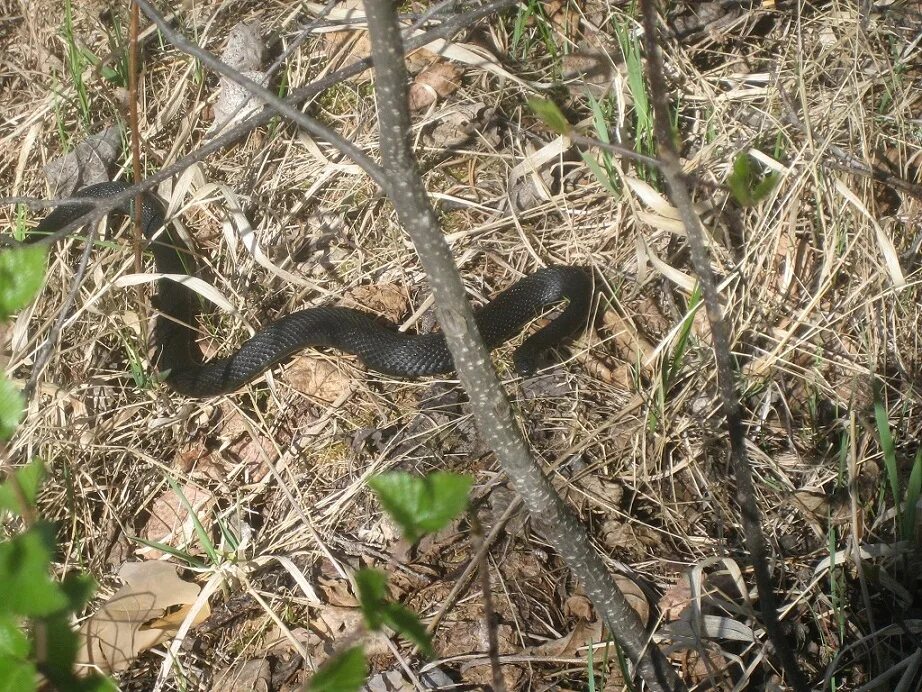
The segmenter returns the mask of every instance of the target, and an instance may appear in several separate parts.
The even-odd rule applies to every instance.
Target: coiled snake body
[[[199,302],[194,292],[171,279],[160,279],[155,303],[160,311],[152,337],[159,351],[157,365],[169,386],[180,393],[201,397],[233,392],[294,353],[307,347],[330,347],[359,356],[368,368],[390,376],[412,378],[453,372],[454,366],[442,333],[406,334],[362,311],[336,306],[310,308],[291,313],[266,326],[228,357],[202,362],[202,354],[196,342],[194,326]],[[549,306],[567,300],[567,304],[557,317],[523,342],[514,355],[515,370],[526,376],[535,370],[539,352],[562,341],[585,326],[591,299],[591,280],[583,269],[567,265],[544,268],[520,280],[475,312],[477,325],[489,349],[506,342]],[[168,274],[189,274],[195,265],[190,248],[168,227],[164,229],[164,212],[157,198],[144,194],[141,211],[142,229],[150,244],[158,272]],[[59,206],[36,227],[36,233],[50,234],[93,208],[91,203]],[[74,196],[90,200],[111,197],[125,191],[130,185],[124,182],[108,182],[84,188]],[[131,202],[118,209],[122,214],[130,214]],[[153,238],[162,227],[165,232]]]

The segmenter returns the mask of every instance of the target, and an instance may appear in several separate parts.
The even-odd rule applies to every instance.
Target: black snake
[[[160,312],[154,328],[153,340],[159,351],[157,365],[169,387],[181,393],[202,398],[234,391],[295,352],[308,347],[331,347],[359,356],[368,368],[390,376],[410,378],[453,372],[454,365],[442,333],[406,334],[396,331],[395,326],[359,310],[334,306],[308,308],[287,315],[261,329],[230,356],[205,362],[196,340],[195,326],[199,300],[192,290],[170,279],[160,279],[155,303]],[[586,324],[591,298],[591,280],[584,268],[552,265],[523,278],[475,312],[477,325],[489,349],[506,342],[550,305],[568,301],[557,317],[524,341],[513,356],[517,372],[526,376],[535,370],[539,353],[581,330]],[[195,262],[188,246],[166,224],[162,205],[154,196],[145,193],[141,209],[142,230],[150,242],[158,273],[187,275],[194,272]],[[91,203],[59,206],[37,226],[33,240],[54,232],[92,209]],[[90,201],[119,195],[130,187],[127,182],[108,182],[85,187],[74,196]],[[125,203],[118,211],[128,215],[133,204]],[[154,237],[162,227],[164,232]]]

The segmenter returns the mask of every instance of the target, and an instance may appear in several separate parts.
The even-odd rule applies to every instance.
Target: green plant
[[[896,510],[897,529],[902,540],[911,540],[915,538],[916,505],[922,492],[922,448],[917,451],[905,488],[903,488],[899,471],[895,444],[889,424],[887,410],[878,390],[875,400],[874,409],[875,419],[881,446],[885,470]]]
[[[746,152],[741,152],[734,160],[732,172],[728,179],[728,185],[735,200],[741,206],[752,206],[763,200],[774,188],[780,179],[777,173],[770,173],[762,176],[756,169],[754,159]]]
[[[619,197],[619,178],[613,158],[610,152],[602,150],[599,161],[585,151],[580,150],[580,154],[590,170],[599,182],[613,198]],[[593,126],[600,141],[606,144],[610,144],[608,121],[610,115],[599,101],[589,95],[593,118]]]
[[[701,306],[701,299],[700,286],[696,284],[690,297],[685,316],[678,328],[671,354],[661,370],[661,377],[656,389],[657,407],[651,410],[650,431],[654,432],[665,414],[667,396],[683,366],[684,358],[688,349],[694,318]]]
[[[636,32],[632,30],[632,22],[620,15],[613,15],[611,20],[628,74],[628,83],[633,101],[635,119],[637,151],[651,155],[655,153],[654,138],[653,111],[646,87],[641,41]]]
[[[89,58],[92,54],[84,48],[78,45],[74,30],[72,4],[69,0],[65,0],[63,23],[60,30],[66,46],[65,64],[77,96],[78,106],[84,126],[88,128],[91,122],[91,100],[84,78],[85,70],[93,63]]]
[[[511,45],[511,53],[522,60],[528,59],[539,42],[543,43],[548,53],[552,58],[556,58],[559,51],[554,36],[554,31],[545,11],[543,3],[533,0],[529,0],[528,2],[520,6],[514,24]]]
[[[414,543],[425,534],[442,528],[467,507],[469,491],[473,481],[472,477],[444,472],[436,472],[424,477],[404,473],[390,473],[372,478],[369,483],[383,507],[399,525],[406,539]],[[375,569],[361,569],[354,576],[365,627],[373,631],[381,630],[385,626],[397,632],[415,645],[429,658],[433,655],[431,640],[425,628],[415,613],[387,598],[387,574]],[[306,687],[307,692],[352,692],[361,688],[367,675],[367,663],[362,645],[351,646],[335,655],[320,668]]]
[[[77,676],[73,669],[79,643],[78,636],[71,628],[71,616],[81,609],[93,593],[96,585],[89,576],[72,573],[59,582],[51,578],[51,564],[56,551],[56,526],[38,517],[35,504],[44,471],[42,462],[37,459],[8,475],[0,488],[0,516],[7,518],[11,515],[20,517],[22,530],[5,534],[0,544],[0,603],[0,690],[36,690],[42,678],[56,688],[84,692],[116,689],[111,681],[101,675]],[[0,252],[0,320],[4,320],[30,302],[42,284],[45,266],[45,250],[38,245]],[[24,400],[5,375],[0,374],[0,460],[9,468],[6,442],[13,434],[22,416]]]

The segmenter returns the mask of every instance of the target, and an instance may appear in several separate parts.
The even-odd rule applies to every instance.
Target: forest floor
[[[623,689],[622,667],[582,589],[517,504],[510,484],[480,439],[457,383],[448,377],[412,382],[381,377],[339,352],[304,352],[236,394],[202,401],[175,395],[152,377],[147,344],[153,283],[131,281],[151,264],[136,262],[131,231],[96,242],[84,277],[77,274],[85,244],[77,238],[56,247],[41,297],[17,318],[3,347],[13,381],[25,384],[70,292],[76,290],[11,453],[22,462],[39,456],[49,468],[39,507],[59,524],[59,570],[87,570],[101,585],[85,616],[90,616],[120,588],[123,564],[169,560],[181,582],[206,587],[207,610],[177,639],[186,610],[158,622],[159,641],[129,648],[114,668],[124,689],[292,690],[357,631],[361,617],[349,573],[371,565],[387,572],[392,594],[433,628],[436,658],[426,662],[400,637],[368,637],[373,690],[491,684],[482,590],[472,565],[471,522],[465,518],[409,547],[366,487],[369,476],[389,470],[467,472],[476,477],[472,500],[491,545],[487,557],[502,673],[510,690]],[[920,583],[922,391],[922,3],[835,2],[678,2],[663,19],[666,69],[684,165],[705,227],[737,359],[748,446],[783,621],[813,687],[825,689],[916,689],[922,676],[922,592]],[[527,107],[533,95],[554,99],[579,133],[655,155],[639,24],[628,1],[556,0],[494,15],[457,38],[454,53],[412,55],[415,146],[426,184],[471,296],[478,304],[542,265],[590,266],[597,288],[590,327],[530,379],[513,374],[510,345],[493,354],[534,452],[686,681],[699,689],[761,689],[782,680],[762,626],[740,524],[710,341],[681,224],[655,169],[554,134]],[[302,307],[333,303],[361,306],[412,330],[435,327],[426,278],[391,206],[370,179],[343,154],[278,119],[191,166],[157,190],[195,247],[202,277],[237,313],[216,309],[199,324],[207,357],[228,353],[256,327]],[[125,9],[75,2],[69,21],[57,1],[38,0],[0,27],[0,190],[46,199],[62,190],[59,160],[107,131],[106,144],[75,166],[85,184],[99,175],[130,176]],[[175,5],[176,28],[214,54],[253,56],[257,72],[294,46],[268,81],[282,95],[368,53],[365,30],[338,4],[323,24],[310,26],[322,4],[242,1]],[[195,59],[144,33],[137,127],[143,170],[152,174],[206,144],[232,91]],[[306,110],[375,158],[378,138],[370,71],[319,93]],[[750,193],[767,177],[760,198],[742,207],[729,188],[748,177]],[[6,206],[7,227],[39,219],[39,213]],[[152,588],[156,599],[176,594],[173,580]],[[407,3],[408,20],[426,8]]]

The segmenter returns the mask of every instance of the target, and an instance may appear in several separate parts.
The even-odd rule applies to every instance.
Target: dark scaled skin
[[[199,302],[195,293],[168,278],[159,281],[155,303],[160,312],[154,330],[154,340],[158,348],[157,368],[165,374],[164,381],[175,391],[195,397],[207,397],[235,391],[286,358],[307,347],[321,348],[330,347],[359,356],[369,369],[391,376],[411,378],[450,373],[455,369],[442,333],[407,334],[396,331],[396,326],[367,313],[346,307],[326,306],[300,310],[272,322],[240,346],[233,355],[203,363],[194,328]],[[584,329],[590,307],[592,284],[589,274],[582,267],[556,266],[538,270],[492,298],[491,302],[475,311],[476,322],[488,348],[493,349],[519,333],[525,325],[550,306],[567,300],[567,305],[551,322],[527,338],[514,354],[515,369],[524,376],[535,372],[539,353]],[[143,195],[142,228],[149,241],[161,228],[165,229],[150,245],[158,272],[172,274],[194,274],[194,258],[184,242],[164,226],[164,214],[161,203],[151,195]],[[38,235],[52,233],[91,209],[89,205],[60,205],[35,228]],[[124,182],[109,182],[90,186],[76,193],[76,198],[103,199],[124,192],[130,185]],[[119,212],[130,213],[132,205],[129,201]]]

